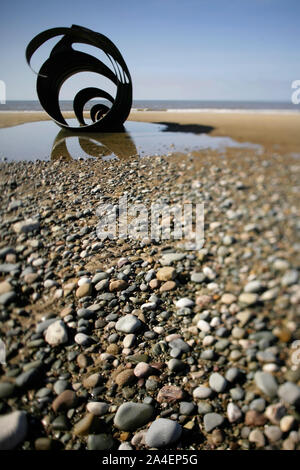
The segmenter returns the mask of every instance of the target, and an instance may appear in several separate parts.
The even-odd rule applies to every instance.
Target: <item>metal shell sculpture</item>
[[[120,129],[128,116],[132,105],[132,83],[130,74],[126,64],[119,50],[106,36],[75,24],[70,28],[60,27],[47,30],[34,37],[26,48],[26,59],[29,66],[33,55],[39,47],[47,41],[57,36],[63,36],[52,49],[51,53],[38,72],[37,83],[37,92],[40,103],[45,110],[55,121],[58,125],[69,130],[79,132],[101,132],[112,131]],[[62,115],[59,104],[59,93],[62,86],[67,79],[80,72],[95,72],[112,81],[116,86],[116,97],[99,88],[90,87],[80,90],[76,95],[73,101],[74,113],[81,126],[77,127],[70,127]],[[81,43],[96,47],[102,50],[106,55],[112,68],[108,67],[105,63],[89,54],[73,49],[73,43]],[[86,124],[84,118],[84,107],[88,101],[94,98],[98,98],[108,101],[111,105],[110,107],[104,104],[96,104],[90,109],[91,124]]]

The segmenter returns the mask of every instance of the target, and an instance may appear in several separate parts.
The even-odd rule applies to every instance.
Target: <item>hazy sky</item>
[[[33,36],[48,28],[78,24],[107,35],[119,48],[129,68],[133,81],[134,99],[279,100],[290,101],[292,80],[300,79],[300,0],[80,0],[3,0],[0,6],[0,79],[5,81],[7,89],[7,99],[37,99],[35,88],[36,77],[27,66],[24,54],[26,46]],[[64,85],[61,99],[72,99],[81,81],[75,79],[68,85]],[[80,79],[85,81],[84,86],[95,85],[96,81],[90,75]],[[39,55],[32,63],[37,69],[42,62]],[[45,48],[46,53],[51,49]]]

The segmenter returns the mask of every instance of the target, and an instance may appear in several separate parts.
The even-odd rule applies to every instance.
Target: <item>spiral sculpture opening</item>
[[[39,47],[47,41],[57,36],[63,36],[52,49],[48,58],[41,67],[38,73],[36,88],[40,104],[58,125],[69,130],[79,132],[102,132],[119,130],[128,117],[132,104],[132,83],[130,74],[126,64],[119,50],[106,36],[75,24],[70,28],[60,27],[47,30],[34,37],[26,48],[26,59],[29,66],[33,55]],[[116,96],[114,97],[101,88],[90,87],[84,88],[77,93],[73,101],[73,107],[75,115],[79,123],[79,127],[70,127],[62,115],[59,103],[59,95],[61,87],[67,79],[80,72],[95,72],[112,81],[116,86]],[[105,53],[112,67],[108,67],[105,63],[89,54],[73,49],[73,43],[80,43],[97,47]],[[87,124],[84,119],[84,107],[88,101],[94,98],[98,98],[106,100],[111,103],[111,107],[101,103],[93,105],[90,111],[91,124]]]

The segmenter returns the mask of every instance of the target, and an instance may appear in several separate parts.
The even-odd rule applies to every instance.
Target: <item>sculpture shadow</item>
[[[72,156],[67,146],[67,140],[72,137],[78,138],[79,145],[87,157],[91,157],[102,158],[114,156],[120,159],[127,159],[138,154],[137,149],[129,133],[123,128],[123,132],[112,132],[98,133],[92,132],[88,133],[76,132],[63,129],[59,132],[54,140],[51,152],[51,161],[60,160],[69,161],[76,158],[76,154]]]
[[[163,132],[180,132],[185,133],[204,134],[208,134],[212,132],[215,128],[212,126],[196,124],[182,124],[170,122],[159,122],[158,124],[166,126],[162,131]]]

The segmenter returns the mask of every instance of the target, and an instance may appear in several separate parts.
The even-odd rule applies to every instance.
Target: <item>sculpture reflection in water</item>
[[[110,158],[112,156],[124,160],[137,155],[137,149],[129,133],[127,133],[123,128],[123,132],[99,133],[89,133],[85,132],[84,134],[62,129],[57,135],[53,143],[51,154],[51,160],[60,160],[69,161],[78,156],[74,154],[72,157],[67,146],[67,140],[71,138],[77,137],[81,148],[85,154],[84,157]]]
[[[129,114],[132,104],[132,83],[130,74],[126,64],[119,50],[106,36],[75,24],[71,28],[61,27],[54,28],[44,31],[33,38],[26,48],[26,59],[29,66],[33,54],[47,41],[58,36],[63,36],[52,49],[50,54],[39,70],[36,85],[38,97],[42,106],[45,110],[60,127],[79,132],[109,132],[121,129]],[[70,127],[62,115],[59,103],[59,95],[61,87],[67,79],[80,72],[91,72],[96,73],[109,80],[116,86],[116,93],[115,97],[101,88],[89,87],[81,89],[76,95],[73,101],[73,107],[75,115],[79,123],[78,127]],[[107,65],[101,60],[90,54],[74,49],[73,45],[77,43],[95,47],[105,54]],[[95,99],[105,101],[92,106],[90,112],[91,124],[87,124],[84,119],[84,108],[89,101]]]

